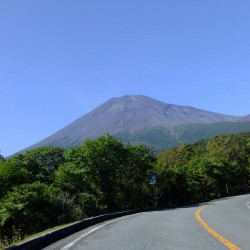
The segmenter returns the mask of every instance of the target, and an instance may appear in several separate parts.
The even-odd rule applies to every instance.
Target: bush
[[[53,213],[52,205],[50,201],[51,193],[52,192],[51,188],[44,184],[36,182],[31,184],[23,184],[19,186],[13,188],[13,190],[6,195],[1,201],[0,206],[0,236],[2,243],[6,244],[12,242],[14,238],[22,239],[25,235],[34,233],[49,227],[56,223],[56,219]]]

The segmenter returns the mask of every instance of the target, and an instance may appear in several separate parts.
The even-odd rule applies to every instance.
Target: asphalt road
[[[238,196],[226,198],[202,204],[172,209],[167,209],[130,215],[113,220],[104,222],[81,231],[53,244],[45,249],[50,250],[54,249],[59,250],[75,249],[98,250],[139,250],[146,249],[150,250],[165,249],[173,250],[177,249],[194,250],[229,249],[208,232],[197,220],[195,216],[195,212],[204,205],[209,205],[200,212],[201,219],[220,236],[224,237],[231,243],[242,249],[250,250],[250,194]]]

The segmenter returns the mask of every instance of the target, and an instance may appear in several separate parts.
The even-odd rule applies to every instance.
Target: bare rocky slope
[[[113,98],[104,103],[57,132],[38,143],[30,147],[29,149],[45,146],[57,146],[66,147],[66,148],[79,145],[87,138],[95,138],[104,134],[107,133],[114,135],[124,134],[129,134],[131,142],[133,143],[133,134],[135,135],[138,131],[142,131],[140,134],[144,131],[151,131],[152,136],[154,136],[154,132],[152,135],[152,129],[165,129],[164,134],[168,134],[172,139],[176,140],[176,128],[181,125],[196,124],[207,124],[231,122],[235,122],[243,118],[241,117],[221,114],[207,111],[191,107],[170,104],[159,101],[146,96],[139,95],[127,96]]]

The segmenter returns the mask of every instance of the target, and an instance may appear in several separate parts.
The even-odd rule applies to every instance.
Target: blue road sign
[[[157,176],[157,175],[153,173],[151,174],[150,175],[150,184],[153,184],[151,185],[156,184]]]
[[[157,180],[157,175],[153,173],[154,174],[150,174],[150,180]]]

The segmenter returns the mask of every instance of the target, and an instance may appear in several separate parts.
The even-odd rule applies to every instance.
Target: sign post
[[[158,202],[157,191],[157,187],[155,185],[157,181],[157,175],[155,173],[151,173],[150,176],[150,185],[152,185],[153,189],[153,200],[154,206],[156,209]]]
[[[150,184],[152,185],[156,184],[157,176],[157,175],[153,173],[151,174],[150,175]]]

